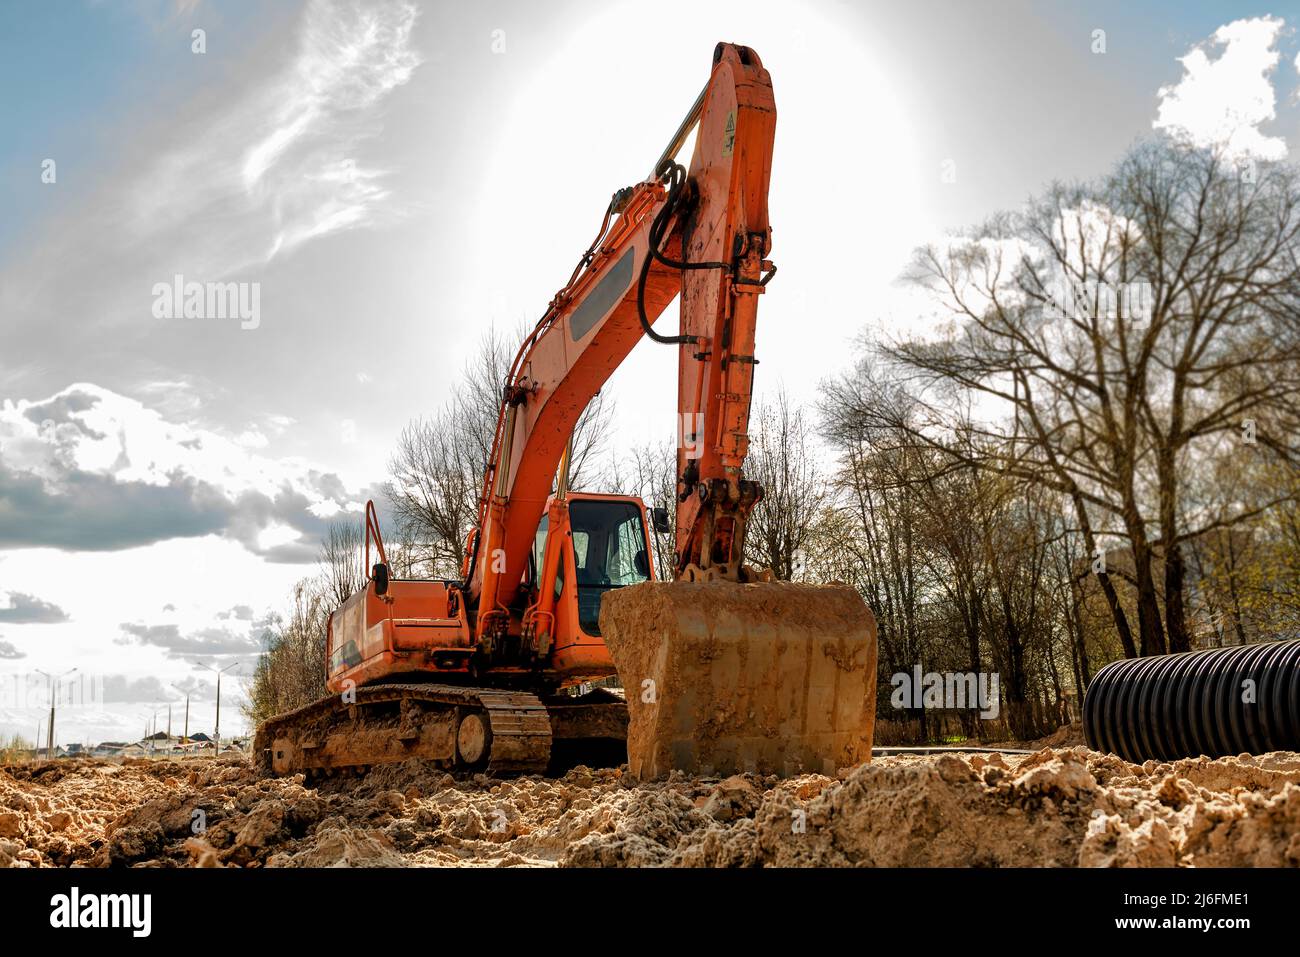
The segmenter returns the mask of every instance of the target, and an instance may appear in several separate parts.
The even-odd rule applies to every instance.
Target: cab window
[[[601,598],[609,590],[649,580],[649,553],[646,544],[641,510],[635,503],[627,502],[588,500],[573,500],[569,507],[576,572],[580,627],[589,635],[599,635],[599,611]]]

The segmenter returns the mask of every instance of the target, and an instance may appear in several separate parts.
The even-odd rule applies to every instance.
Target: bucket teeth
[[[698,774],[726,775],[748,771],[789,775],[805,772],[831,773],[869,759],[874,719],[876,668],[876,625],[858,593],[848,586],[783,583],[651,582],[612,591],[604,597],[600,615],[601,631],[627,692],[629,712],[628,750],[630,774],[641,779],[655,779],[675,770]]]

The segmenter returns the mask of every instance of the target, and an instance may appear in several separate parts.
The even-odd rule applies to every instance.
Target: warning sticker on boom
[[[736,126],[736,115],[734,110],[728,112],[725,126],[722,153],[723,157],[732,155],[734,145]]]

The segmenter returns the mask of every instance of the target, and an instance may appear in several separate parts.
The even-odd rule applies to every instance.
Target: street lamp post
[[[53,759],[53,750],[55,719],[55,700],[58,681],[77,670],[78,668],[74,667],[56,676],[39,669],[34,669],[39,673],[46,676],[49,680],[50,698],[50,710],[48,722],[47,743],[47,759]]]
[[[223,673],[239,665],[240,661],[236,660],[220,670],[199,662],[192,662],[198,666],[215,673],[217,677],[216,682],[216,713],[214,725],[214,757],[218,757],[220,752],[220,735],[219,731],[221,679]]]

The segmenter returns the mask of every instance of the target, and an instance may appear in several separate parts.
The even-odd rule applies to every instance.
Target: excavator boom
[[[516,597],[532,542],[568,440],[588,402],[644,336],[675,347],[679,352],[677,473],[684,484],[677,509],[676,574],[721,563],[733,579],[739,570],[744,518],[756,500],[758,488],[742,481],[753,381],[757,301],[774,270],[765,258],[771,243],[767,203],[776,115],[770,79],[755,52],[743,47],[719,43],[710,80],[647,180],[614,195],[597,239],[576,276],[559,293],[519,351],[509,375],[480,504],[480,538],[471,549],[470,603],[487,612],[508,607]],[[680,296],[680,334],[660,335],[651,326],[673,299]],[[673,158],[693,126],[698,131],[689,173]]]

